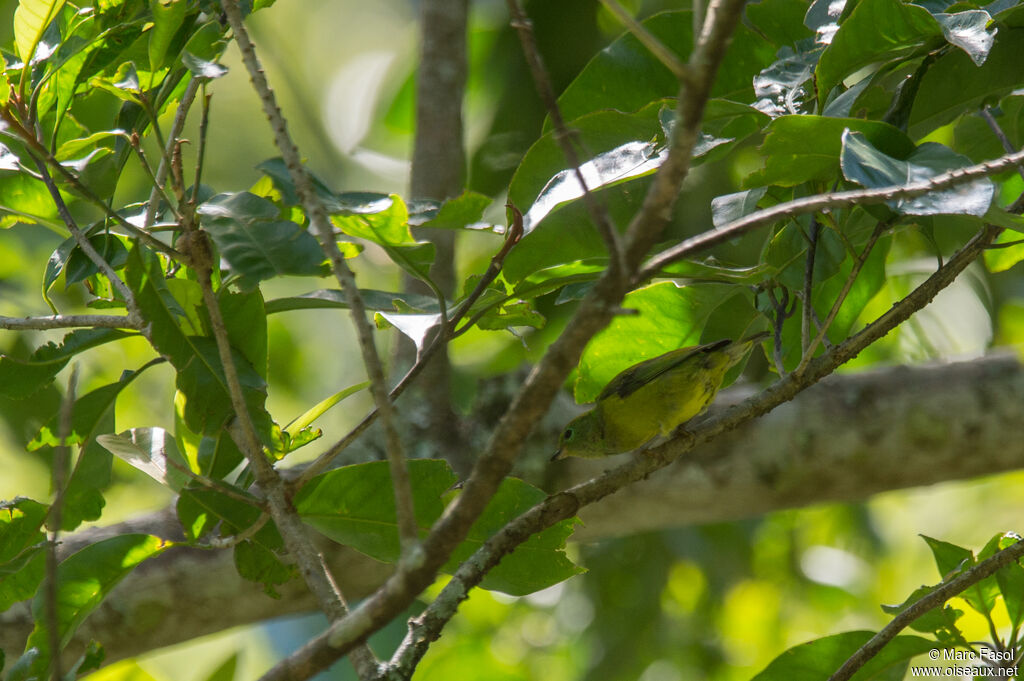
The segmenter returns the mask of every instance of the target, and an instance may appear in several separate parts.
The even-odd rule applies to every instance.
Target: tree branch
[[[624,535],[739,519],[779,510],[815,504],[858,501],[883,492],[993,475],[1024,467],[1024,439],[1005,437],[1019,427],[1018,404],[1024,402],[1024,369],[1012,354],[959,363],[890,368],[831,376],[797,396],[792,402],[705,444],[668,467],[578,511],[584,524],[576,527],[572,541],[591,542]],[[278,586],[282,599],[267,598],[260,586],[239,577],[230,552],[176,547],[134,570],[77,632],[67,657],[74,659],[92,638],[103,642],[109,662],[242,624],[316,609],[316,604],[301,579]],[[321,548],[344,594],[354,601],[368,596],[388,577],[393,568],[330,542]],[[106,537],[139,532],[178,541],[180,530],[172,504],[166,511],[144,515],[115,525],[84,530],[63,537],[59,550],[63,557]],[[0,647],[10,660],[18,656],[33,625],[27,602],[0,614]],[[549,470],[551,490],[583,483],[630,455],[611,459],[571,459]],[[536,445],[525,456],[545,461],[561,423],[551,423],[552,432],[530,437]],[[726,389],[713,408],[712,416],[750,395],[750,386]],[[190,578],[202,574],[200,583]]]
[[[507,0],[512,27],[516,29],[521,45],[538,93],[551,118],[554,129],[554,137],[571,167],[582,192],[583,202],[608,250],[611,266],[618,274],[625,270],[618,233],[605,206],[589,188],[582,172],[580,159],[572,140],[572,136],[564,120],[548,73],[534,38],[531,22],[523,10],[519,0]]]
[[[387,454],[394,490],[399,530],[404,552],[411,551],[417,542],[418,536],[412,499],[411,485],[400,438],[394,424],[393,413],[382,365],[375,346],[372,327],[367,318],[366,309],[352,273],[340,251],[324,206],[314,191],[308,174],[302,165],[298,150],[288,132],[286,122],[270,88],[245,27],[236,0],[224,0],[223,6],[251,80],[273,129],[276,144],[284,159],[302,205],[313,227],[319,235],[321,244],[347,301],[356,330],[364,365],[371,383],[370,388],[385,433]]]
[[[414,664],[424,653],[411,638],[424,639],[424,627],[439,632],[471,589],[507,554],[528,538],[562,520],[572,517],[581,507],[594,503],[628,485],[643,479],[692,450],[696,444],[707,442],[775,408],[827,375],[924,306],[984,250],[985,244],[995,238],[999,230],[986,227],[942,267],[888,312],[859,333],[812,362],[805,372],[789,374],[753,397],[694,426],[687,424],[684,436],[639,452],[631,460],[589,481],[555,494],[510,522],[493,536],[464,563],[442,593],[436,608],[429,608],[410,628],[408,651],[395,658],[397,665]]]
[[[686,79],[689,75],[686,66],[679,60],[678,56],[655,36],[651,33],[625,8],[616,0],[600,0],[603,5],[618,18],[630,33],[667,68],[681,81]]]
[[[769,208],[757,211],[713,230],[706,231],[652,257],[637,274],[636,281],[644,281],[658,275],[661,268],[692,254],[733,239],[758,227],[773,223],[783,218],[792,218],[798,215],[857,205],[872,205],[903,198],[914,198],[931,192],[950,188],[969,181],[997,174],[1009,168],[1021,166],[1024,162],[1024,151],[1019,151],[993,160],[943,173],[928,180],[874,189],[862,189],[822,194],[781,203]]]
[[[299,672],[313,668],[311,661],[327,665],[402,611],[415,596],[433,581],[434,575],[468,531],[511,468],[528,433],[545,412],[591,337],[607,324],[626,291],[625,282],[631,273],[609,268],[584,299],[561,335],[549,348],[497,426],[463,488],[461,495],[447,508],[422,544],[422,553],[402,559],[395,574],[377,592],[318,637],[263,676],[264,681],[307,678]],[[634,268],[667,223],[681,182],[685,178],[701,120],[701,115],[730,36],[742,12],[744,0],[723,0],[712,3],[705,29],[690,61],[694,71],[693,85],[684,90],[668,158],[659,169],[639,215],[633,221],[627,233],[625,266]]]
[[[830,676],[828,681],[846,681],[874,656],[903,629],[919,617],[949,600],[997,571],[1004,566],[1024,556],[1024,540],[1016,543],[996,553],[989,558],[966,570],[909,606],[902,611],[888,624],[859,649],[834,673]]]
[[[17,330],[36,330],[74,328],[84,327],[95,328],[138,329],[142,326],[139,321],[128,316],[98,315],[87,314],[83,315],[57,315],[38,317],[10,317],[0,316],[0,329]]]

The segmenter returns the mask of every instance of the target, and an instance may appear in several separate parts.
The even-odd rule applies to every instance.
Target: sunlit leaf
[[[44,33],[64,5],[64,0],[20,0],[13,19],[15,43],[19,55],[23,61],[28,62],[33,58],[36,48]]]
[[[190,481],[190,477],[182,469],[187,470],[187,464],[178,451],[174,439],[163,428],[153,427],[151,428],[134,428],[119,434],[102,434],[97,436],[97,442],[113,454],[174,491],[179,491]]]
[[[143,534],[124,534],[100,541],[76,552],[59,564],[57,575],[57,606],[58,636],[61,648],[65,646],[88,615],[103,602],[110,590],[143,561],[158,555],[170,545],[161,538]],[[45,595],[40,592],[32,602],[32,611],[37,624],[29,638],[27,647],[34,647],[41,651],[32,668],[40,674],[46,670],[51,654],[48,634],[45,627],[44,603]]]

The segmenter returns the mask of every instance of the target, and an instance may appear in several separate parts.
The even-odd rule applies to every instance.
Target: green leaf
[[[27,360],[14,359],[6,355],[0,355],[0,396],[12,399],[22,399],[30,396],[53,381],[55,377],[76,354],[106,343],[126,338],[135,334],[113,329],[80,329],[67,334],[60,345],[50,343],[37,349]]]
[[[326,210],[331,214],[353,215],[358,214],[367,215],[381,212],[392,208],[392,195],[375,192],[349,192],[337,193],[330,189],[324,181],[307,169],[315,194],[324,204]],[[285,204],[291,206],[299,206],[298,195],[290,174],[282,158],[274,158],[260,163],[255,167],[270,178]]]
[[[7,228],[19,223],[36,223],[48,226],[65,234],[64,227],[56,224],[57,212],[52,198],[44,183],[28,174],[19,172],[14,173],[0,169],[0,214],[6,214],[0,221],[0,228]]]
[[[293,502],[304,522],[331,539],[382,561],[393,562],[401,555],[392,484],[387,461],[378,461],[343,467],[318,476],[305,485],[295,496]],[[440,516],[444,506],[442,495],[457,481],[447,463],[440,460],[418,459],[407,461],[412,487],[417,525],[424,534]]]
[[[942,13],[933,15],[938,22],[945,38],[948,42],[962,49],[971,59],[975,65],[980,66],[984,63],[993,45],[996,32],[995,26],[989,30],[988,25],[992,22],[992,17],[985,10],[965,10],[951,14]]]
[[[20,0],[14,15],[13,21],[15,44],[19,57],[27,64],[33,58],[37,46],[43,35],[49,26],[58,15],[64,4],[64,0]]]
[[[716,228],[720,228],[757,210],[757,204],[764,196],[767,190],[766,186],[715,197],[712,201],[712,223]]]
[[[594,337],[587,346],[580,361],[574,392],[577,403],[592,402],[608,382],[621,371],[640,362],[679,348],[700,343],[704,324],[712,312],[728,298],[737,292],[737,288],[719,285],[693,285],[682,287],[672,282],[659,282],[636,290],[627,295],[622,304],[623,309],[637,310],[636,314],[616,316],[608,327]]]
[[[265,305],[267,315],[287,311],[317,309],[348,309],[348,304],[344,293],[337,289],[321,289],[300,295],[269,300]],[[397,311],[403,309],[413,309],[423,311],[437,311],[438,305],[436,298],[416,293],[382,291],[371,289],[359,289],[366,309],[380,311]]]
[[[827,678],[875,634],[870,631],[853,631],[825,637],[792,647],[774,660],[761,672],[754,677],[751,681],[819,681]],[[856,681],[902,679],[910,660],[914,657],[925,653],[935,647],[935,641],[921,637],[902,635],[894,638],[852,677]]]
[[[331,218],[332,222],[346,234],[372,242],[382,246],[392,260],[412,275],[430,283],[429,270],[435,255],[434,243],[415,241],[409,229],[409,217],[405,203],[396,195],[391,195],[391,204],[388,208],[374,213],[356,214],[335,213]]]
[[[746,16],[752,25],[770,40],[779,45],[793,45],[802,40],[813,37],[813,32],[803,25],[803,19],[808,9],[808,3],[804,0],[761,0],[763,1],[747,4],[745,12]]]
[[[126,281],[136,293],[136,300],[151,329],[151,340],[156,349],[168,359],[177,371],[176,384],[185,397],[184,420],[189,429],[200,434],[215,435],[234,414],[216,342],[212,338],[186,334],[179,324],[178,316],[169,305],[167,291],[157,257],[138,246],[130,252],[126,268]],[[249,412],[261,437],[268,441],[270,437],[271,420],[265,409],[266,383],[243,354],[232,347],[232,356]]]
[[[149,428],[134,428],[119,434],[103,434],[96,437],[97,442],[113,454],[177,493],[190,482],[190,477],[181,468],[187,469],[187,463],[179,452],[173,438],[164,429],[157,427]]]
[[[988,270],[993,273],[1001,272],[1009,270],[1024,259],[1024,243],[1019,243],[1023,236],[1018,232],[1004,231],[997,236],[991,247],[983,253],[984,262]]]
[[[529,594],[556,584],[584,571],[570,561],[564,552],[565,544],[578,520],[572,518],[561,521],[541,532],[532,536],[503,558],[500,563],[487,573],[480,585],[484,589],[497,591],[518,596]],[[452,573],[492,536],[517,517],[543,501],[548,495],[544,491],[515,478],[505,478],[497,492],[470,530],[466,538],[455,550],[443,570]]]
[[[295,506],[305,522],[328,537],[377,559],[392,562],[398,559],[400,550],[388,462],[381,461],[349,466],[318,476],[299,491],[294,500]],[[517,595],[527,594],[563,580],[581,571],[567,559],[562,550],[575,520],[566,520],[549,528],[521,545],[488,574],[481,587]],[[498,491],[444,569],[451,572],[508,522],[544,499],[547,494],[519,480],[510,478],[503,481]],[[442,496],[456,480],[445,461],[417,459],[409,461],[417,524],[424,535],[443,510]]]
[[[586,114],[605,109],[634,112],[659,99],[677,96],[679,88],[679,80],[628,31],[592,59],[560,96],[558,102],[564,118],[570,121]],[[741,24],[734,33],[730,47],[718,71],[710,96],[737,101],[752,101],[752,78],[774,58],[774,48],[760,36]],[[688,10],[658,13],[642,22],[647,30],[685,62],[692,48],[693,24],[692,13]],[[545,133],[553,129],[548,119],[545,124]]]
[[[965,548],[943,541],[921,535],[931,550],[938,569],[944,580],[976,564],[974,553]],[[974,609],[983,614],[991,612],[994,602],[996,584],[992,578],[988,578],[974,585],[960,595]]]
[[[913,620],[909,626],[916,631],[923,633],[929,633],[944,637],[960,635],[955,623],[963,613],[947,605],[929,610]],[[939,585],[933,586],[922,586],[915,590],[903,603],[896,605],[881,605],[882,610],[888,614],[895,616],[936,590]]]
[[[89,242],[103,258],[107,262],[116,270],[122,268],[127,260],[128,250],[124,244],[123,238],[113,235],[101,234],[88,238]],[[82,249],[75,245],[69,252],[64,270],[66,287],[83,280],[99,272],[97,265],[88,257]]]
[[[273,203],[248,192],[218,194],[200,206],[197,211],[221,253],[235,272],[259,280],[285,275],[317,275],[325,257],[319,244],[314,237],[296,223],[277,219],[278,209]]]
[[[108,130],[91,134],[85,137],[66,141],[59,146],[55,154],[56,160],[64,162],[85,156],[99,147],[101,142],[127,138],[123,130]]]
[[[898,0],[861,0],[841,24],[820,58],[816,72],[819,96],[822,101],[843,79],[869,64],[883,62],[915,52],[925,52],[942,38],[942,29],[928,10],[916,5],[903,3]]]
[[[121,392],[143,371],[164,360],[157,358],[136,371],[125,371],[117,382],[100,387],[76,399],[71,411],[71,432],[67,440],[69,445],[85,443],[64,491],[65,506],[62,515],[62,531],[72,531],[83,521],[98,520],[106,503],[102,491],[109,484],[112,460],[111,454],[95,442],[95,434],[114,430],[114,405]],[[29,451],[34,451],[44,446],[55,447],[60,445],[59,428],[59,414],[55,414],[28,445]]]
[[[171,545],[157,536],[141,534],[125,534],[97,542],[75,553],[60,563],[57,574],[57,608],[58,634],[62,650],[86,618],[105,598],[113,588],[140,563],[159,554]],[[32,610],[36,625],[27,642],[27,648],[35,647],[41,652],[31,667],[39,674],[45,673],[51,656],[48,634],[44,624],[45,593],[39,592],[33,601]]]
[[[275,599],[280,597],[273,587],[287,582],[298,574],[298,570],[295,566],[284,563],[274,552],[255,542],[247,540],[237,544],[234,548],[234,560],[236,568],[240,576],[251,581],[263,584],[265,592]]]
[[[811,180],[830,181],[839,173],[844,131],[849,129],[863,134],[874,146],[897,158],[903,158],[913,152],[914,146],[907,136],[894,127],[885,123],[856,119],[793,115],[776,118],[767,128],[767,135],[759,150],[765,164],[762,170],[747,177],[743,184],[749,188],[767,185],[794,186]]]
[[[978,67],[966,53],[956,50],[939,57],[923,77],[910,113],[908,133],[916,139],[955,119],[963,113],[976,111],[982,104],[993,101],[1024,85],[1024,72],[1018,67],[1024,60],[1024,29],[1001,27],[984,65]]]
[[[183,489],[179,496],[177,511],[185,533],[190,541],[196,541],[202,537],[219,523],[223,522],[222,534],[227,535],[238,533],[252,526],[260,518],[261,514],[254,497],[252,505],[244,502],[237,497],[249,497],[249,493],[237,488],[233,488],[237,496],[233,497],[217,490],[196,487]],[[273,523],[269,523],[254,535],[254,540],[271,550],[278,550],[282,545],[282,540]]]
[[[971,165],[970,160],[937,143],[923,143],[902,161],[878,151],[861,133],[844,131],[841,161],[844,177],[869,188],[895,186],[924,181],[951,170]],[[986,177],[912,199],[898,199],[887,203],[894,211],[911,215],[961,214],[983,216],[988,212],[995,192],[994,184]]]
[[[27,498],[19,498],[12,501],[0,502],[0,612],[4,612],[14,604],[32,596],[44,576],[45,556],[44,552],[46,537],[42,529],[49,507]]]
[[[148,56],[151,71],[156,71],[162,68],[166,63],[168,50],[176,34],[183,23],[189,8],[187,0],[150,0],[150,9],[153,20],[153,27],[149,33]]]
[[[506,258],[502,272],[508,281],[515,283],[536,271],[580,260],[606,256],[604,245],[579,197],[582,193],[573,171],[568,169],[564,156],[553,135],[549,133],[536,142],[528,151],[515,173],[509,187],[509,201],[524,209],[524,226],[526,234]],[[599,190],[600,200],[605,204],[614,224],[624,228],[641,204],[651,174],[657,170],[665,155],[664,137],[660,117],[664,102],[658,101],[634,114],[606,111],[590,114],[571,122],[577,138],[589,156],[581,170],[591,190]]]
[[[1015,631],[1024,621],[1024,569],[1018,561],[1013,561],[996,572],[995,578],[1002,596],[1012,625]],[[1006,533],[1001,537],[999,548],[1004,549],[1020,540],[1019,536],[1013,533]]]
[[[231,345],[239,350],[262,378],[266,381],[268,366],[268,333],[263,298],[260,290],[256,288],[251,291],[238,293],[225,289],[218,291],[217,298]]]
[[[326,398],[289,423],[283,430],[290,436],[295,438],[301,430],[306,428],[331,408],[349,396],[364,389],[369,386],[369,382],[362,382],[342,390]]]
[[[459,196],[445,201],[434,215],[429,215],[429,219],[417,225],[422,227],[446,229],[464,229],[481,221],[484,211],[491,203],[490,197],[468,190]],[[410,225],[414,221],[410,220]]]

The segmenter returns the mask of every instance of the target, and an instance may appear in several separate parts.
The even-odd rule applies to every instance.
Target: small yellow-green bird
[[[667,436],[679,426],[701,413],[712,401],[720,387],[728,370],[742,359],[753,345],[769,336],[766,331],[739,341],[722,340],[707,344],[677,349],[627,368],[612,379],[599,395],[593,408],[570,422],[560,436],[559,447],[551,461],[570,456],[597,458],[636,449],[658,435]]]

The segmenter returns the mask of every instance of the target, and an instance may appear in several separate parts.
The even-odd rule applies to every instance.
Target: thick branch
[[[901,631],[922,615],[944,603],[1012,562],[1019,560],[1024,554],[1024,541],[1019,541],[1002,550],[953,578],[902,611],[885,627],[874,636],[842,665],[833,675],[829,677],[829,681],[846,681]]]
[[[1019,404],[1024,403],[1024,369],[1014,357],[1006,355],[957,364],[891,368],[829,377],[780,408],[698,448],[685,458],[578,512],[585,525],[578,526],[572,539],[585,542],[648,531],[731,520],[803,505],[861,500],[882,492],[994,474],[1024,468],[1024,439],[1006,436],[1019,428]],[[271,599],[256,585],[239,578],[230,552],[176,548],[135,570],[83,625],[73,644],[72,655],[91,639],[101,640],[111,661],[239,625],[317,608],[315,602],[299,579],[279,587],[283,599]],[[337,546],[324,546],[325,556],[344,593],[353,600],[367,597],[394,568]],[[64,538],[61,547],[64,556],[106,537],[132,532],[150,533],[171,539],[181,538],[173,508],[116,525],[86,530]],[[0,615],[0,647],[11,660],[17,657],[32,626],[26,603]],[[565,461],[553,486],[563,488],[586,482],[629,454],[614,459]],[[724,405],[736,404],[749,394],[749,388],[728,389],[718,401]],[[546,459],[550,446],[529,454]]]
[[[296,675],[298,669],[309,669],[309,660],[326,661],[339,656],[401,612],[415,596],[432,581],[437,570],[463,538],[511,468],[526,436],[546,411],[569,372],[577,362],[586,342],[610,320],[613,308],[627,292],[621,276],[632,274],[611,269],[597,282],[559,338],[550,347],[495,430],[459,497],[448,507],[423,544],[423,553],[401,563],[397,573],[377,592],[340,621],[332,624],[327,634],[316,639],[264,676],[265,680],[306,678]],[[641,212],[630,226],[626,243],[626,266],[634,267],[665,226],[680,185],[687,172],[704,105],[729,38],[742,10],[743,0],[724,0],[712,4],[708,25],[691,59],[696,85],[683,93],[686,100],[679,103],[681,120],[676,126],[668,159],[659,171]]]

